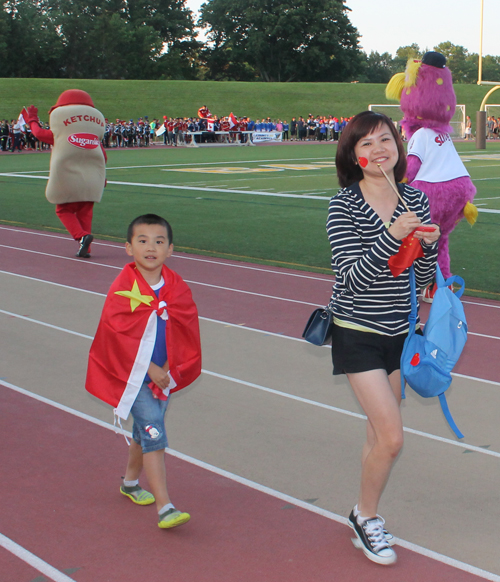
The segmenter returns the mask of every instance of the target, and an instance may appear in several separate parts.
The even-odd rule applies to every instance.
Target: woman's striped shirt
[[[399,251],[401,242],[391,235],[379,216],[364,199],[359,184],[359,182],[341,190],[330,201],[327,225],[327,231],[332,251],[332,268],[336,275],[331,301],[335,317],[349,326],[361,327],[385,335],[397,335],[408,331],[408,316],[411,310],[410,301],[409,268],[397,277],[393,276],[388,266],[388,259]],[[431,281],[435,273],[438,247],[437,242],[432,245],[422,244],[425,256],[416,260],[414,266],[417,286],[423,287]],[[422,223],[431,223],[428,199],[424,193],[407,185],[398,184],[399,191],[409,208],[418,215]],[[407,209],[398,201],[391,223]]]

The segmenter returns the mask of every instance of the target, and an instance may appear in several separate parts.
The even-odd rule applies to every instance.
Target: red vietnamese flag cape
[[[403,239],[402,239],[400,248],[396,254],[391,256],[387,262],[393,276],[397,277],[409,267],[413,264],[414,260],[425,256],[419,239],[415,238],[412,233]]]
[[[201,373],[201,348],[197,309],[188,286],[178,274],[163,265],[162,274],[165,283],[159,292],[158,298],[133,263],[128,263],[110,287],[95,337],[90,350],[86,382],[86,390],[115,408],[115,414],[121,418],[126,419],[141,387],[150,364],[156,337],[157,315],[167,315],[166,326],[166,342],[170,373],[177,385],[170,392],[177,391],[192,383]]]

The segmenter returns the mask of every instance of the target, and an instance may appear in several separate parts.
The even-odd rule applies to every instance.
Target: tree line
[[[360,35],[349,19],[349,9],[343,0],[208,0],[202,5],[198,21],[186,5],[186,0],[94,0],[91,5],[88,0],[5,0],[0,11],[0,77],[213,80],[292,82],[350,82],[386,83],[393,74],[404,70],[407,59],[421,56],[423,51],[415,44],[398,49],[396,55],[363,52],[359,46]],[[447,42],[434,47],[448,57],[455,82],[474,83],[477,79],[477,55],[468,53],[467,49]],[[500,57],[484,58],[483,79],[500,80]],[[197,34],[197,27],[203,30],[203,41]]]

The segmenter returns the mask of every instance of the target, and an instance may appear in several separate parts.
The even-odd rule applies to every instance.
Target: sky
[[[380,53],[388,52],[393,56],[399,47],[416,43],[422,49],[432,50],[437,44],[447,41],[465,47],[471,53],[479,53],[480,39],[480,12],[481,0],[347,0],[346,5],[352,10],[348,13],[351,22],[357,29],[361,36],[360,45],[365,52],[376,51]],[[500,37],[498,30],[500,23],[500,0],[484,0],[483,55],[500,56]],[[187,0],[187,6],[196,13],[204,0]]]

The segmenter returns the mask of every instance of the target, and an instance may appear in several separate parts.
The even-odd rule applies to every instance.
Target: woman
[[[418,226],[431,223],[428,200],[425,194],[400,182],[406,172],[406,158],[401,140],[392,122],[384,115],[366,111],[355,116],[346,127],[337,151],[336,164],[341,191],[330,202],[327,231],[332,251],[332,267],[336,274],[332,297],[334,320],[332,343],[333,375],[346,374],[352,388],[367,417],[367,439],[363,448],[361,486],[358,502],[349,516],[349,525],[355,530],[357,547],[361,548],[369,559],[380,564],[391,564],[397,560],[391,545],[393,538],[384,528],[384,520],[377,514],[379,502],[393,464],[403,445],[403,428],[401,414],[400,356],[408,330],[408,316],[410,312],[410,289],[408,268],[398,277],[393,276],[388,266],[388,259],[399,251],[403,239],[414,231],[425,255],[414,262],[417,285],[423,287],[432,280],[436,268],[437,242],[440,234],[438,225],[432,232],[418,232]],[[398,189],[410,211],[406,209],[389,182]]]

